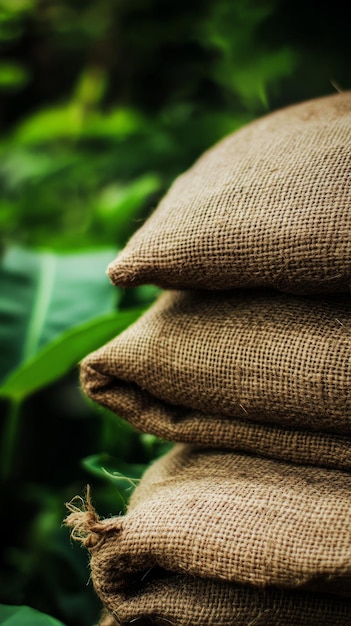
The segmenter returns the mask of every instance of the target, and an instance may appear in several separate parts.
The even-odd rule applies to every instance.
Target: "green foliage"
[[[21,66],[13,62],[9,62],[5,63],[0,63],[0,91],[9,89],[14,90],[21,89],[24,85],[29,79],[28,75],[25,69]]]
[[[0,396],[8,398],[16,402],[20,402],[26,397],[52,382],[62,377],[78,364],[81,359],[92,351],[100,347],[118,334],[138,318],[144,309],[138,308],[125,311],[112,313],[96,317],[91,321],[74,326],[49,343],[31,358],[25,361],[7,377],[0,387]]]
[[[291,74],[296,64],[296,52],[287,46],[279,49],[272,49],[268,42],[261,43],[257,38],[257,31],[262,22],[272,14],[276,3],[271,0],[266,0],[261,3],[254,3],[250,0],[242,0],[241,2],[213,3],[201,34],[201,40],[210,48],[218,51],[219,60],[215,67],[212,78],[216,82],[230,94],[236,93],[248,109],[256,111],[258,103],[267,111],[270,107],[268,90],[274,89],[284,76]],[[233,24],[237,25],[235,37],[233,37]]]
[[[0,285],[1,299],[0,322],[0,338],[3,349],[0,359],[0,379],[24,362],[34,357],[41,348],[67,330],[100,315],[114,310],[120,297],[120,292],[112,286],[105,274],[106,266],[116,256],[116,249],[65,254],[58,254],[51,250],[35,251],[17,247],[7,248],[0,265]]]
[[[27,606],[12,606],[0,605],[0,624],[4,626],[64,626],[63,623],[48,615],[42,613]]]
[[[140,440],[144,448],[145,454],[145,463],[125,462],[122,457],[117,458],[105,452],[92,455],[82,459],[82,465],[89,473],[111,483],[115,488],[115,497],[118,493],[121,503],[121,510],[125,511],[127,505],[131,494],[151,461],[164,454],[169,451],[173,444],[159,439],[153,435],[145,433],[140,435]],[[116,423],[113,428],[117,428]],[[130,432],[133,432],[131,428]]]
[[[153,208],[176,177],[216,141],[260,115],[290,103],[348,88],[351,42],[343,12],[318,10],[306,0],[179,0],[175,3],[161,0],[56,0],[2,0],[0,4],[0,188],[0,317],[1,495],[8,537],[1,554],[0,583],[0,624],[58,624],[57,619],[67,626],[94,626],[101,608],[90,583],[87,555],[71,542],[61,523],[66,513],[65,502],[84,492],[87,482],[100,515],[123,514],[134,487],[147,466],[172,445],[149,434],[135,431],[127,422],[91,402],[80,392],[78,376],[79,360],[130,325],[156,298],[160,290],[150,285],[131,290],[116,289],[107,280],[106,267]]]

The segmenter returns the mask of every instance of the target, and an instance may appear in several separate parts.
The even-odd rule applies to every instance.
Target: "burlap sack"
[[[65,521],[73,530],[73,536],[82,540],[91,552],[91,573],[96,592],[109,609],[117,613],[130,602],[134,603],[134,611],[138,600],[135,596],[141,594],[141,606],[147,606],[142,597],[146,582],[160,579],[169,572],[230,583],[237,583],[265,589],[272,587],[322,593],[327,592],[339,597],[351,598],[351,474],[344,472],[304,466],[298,466],[252,456],[212,450],[202,450],[179,444],[150,466],[133,492],[126,515],[99,520],[90,506],[84,513],[70,506],[71,514]],[[172,602],[169,598],[167,610],[172,611]],[[191,601],[183,603],[191,610]]]
[[[102,595],[116,618],[106,616],[100,623],[99,626],[216,626],[348,626],[351,622],[351,602],[345,599],[334,598],[326,594],[307,593],[270,588],[265,590],[252,587],[179,575],[163,574],[158,577],[151,571],[149,575],[152,579],[139,582],[138,587],[127,590],[113,589],[114,573],[106,583],[108,592],[103,588]]]
[[[293,105],[266,115],[233,133],[205,152],[189,170],[177,178],[156,209],[136,232],[107,270],[112,282],[124,288],[152,282],[164,288],[202,287],[215,290],[237,287],[267,286],[294,293],[349,292],[351,281],[351,92],[347,91]]]
[[[351,298],[347,296],[319,296],[301,297],[263,290],[234,291],[230,292],[165,292],[139,320],[108,344],[86,357],[81,364],[81,386],[87,395],[129,421],[137,428],[169,440],[242,450],[282,459],[351,470]]]
[[[96,626],[120,626],[120,623],[117,622],[114,617],[113,614],[108,612],[107,610],[103,610],[101,614],[101,616]]]

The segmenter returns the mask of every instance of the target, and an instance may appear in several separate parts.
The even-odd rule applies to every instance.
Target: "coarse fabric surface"
[[[102,611],[100,618],[96,626],[121,626],[121,623],[116,621],[115,618],[112,613],[111,613],[104,608]]]
[[[116,285],[127,287],[150,283],[166,288],[194,288],[221,289],[264,286],[299,294],[351,291],[351,90],[340,93],[332,93],[309,101],[296,103],[257,119],[221,140],[199,157],[192,167],[178,177],[158,205],[107,268],[111,281]]]
[[[100,618],[98,622],[95,626],[122,626],[115,619],[112,613],[111,613],[104,609],[101,614]]]
[[[351,603],[348,599],[334,597],[330,595],[269,588],[263,589],[218,581],[162,572],[155,573],[152,569],[148,576],[135,587],[123,590],[113,588],[114,572],[111,572],[110,577],[102,591],[102,595],[114,616],[101,621],[99,626],[153,626],[238,626],[346,626],[351,623]]]
[[[136,428],[171,441],[194,443],[199,445],[236,449],[299,463],[307,463],[351,470],[351,297],[346,295],[300,296],[265,290],[233,290],[229,292],[167,291],[131,326],[109,343],[90,354],[80,363],[81,387],[89,397],[132,423]]]
[[[183,444],[175,444],[171,450],[151,464],[132,494],[126,515],[99,520],[91,510],[73,512],[66,520],[67,525],[73,527],[73,536],[82,539],[91,552],[91,573],[96,592],[104,602],[114,594],[125,593],[128,597],[142,588],[153,569],[213,580],[250,585],[260,588],[274,587],[330,594],[351,599],[351,474],[335,470],[295,465],[232,452],[205,450]]]

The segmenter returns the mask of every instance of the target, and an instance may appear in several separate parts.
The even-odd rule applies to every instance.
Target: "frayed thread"
[[[72,539],[78,541],[90,550],[98,546],[104,539],[106,533],[119,531],[120,525],[117,518],[111,518],[101,519],[97,514],[91,502],[90,487],[89,484],[86,489],[85,499],[80,496],[76,496],[64,506],[71,512],[64,520],[64,526],[72,528],[70,535]]]

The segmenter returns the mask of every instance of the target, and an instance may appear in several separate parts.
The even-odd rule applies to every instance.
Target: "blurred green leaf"
[[[81,107],[78,103],[74,103],[41,110],[32,116],[19,125],[14,136],[15,141],[21,143],[38,143],[56,140],[58,138],[76,138],[80,133],[82,128],[83,120]]]
[[[173,447],[174,442],[161,439],[155,435],[150,433],[141,433],[140,437],[140,441],[143,447],[148,462],[150,462],[154,459],[161,456],[169,451]]]
[[[23,31],[23,24],[17,19],[17,15],[12,6],[10,6],[11,0],[2,0],[2,3],[0,5],[0,41],[10,41],[19,38]],[[20,15],[21,10],[17,11]]]
[[[128,137],[137,133],[144,132],[148,126],[147,118],[139,111],[132,108],[120,107],[104,113],[96,113],[90,117],[84,129],[84,133],[86,137],[105,138],[111,141],[115,141],[119,139]]]
[[[0,396],[20,401],[30,394],[64,375],[85,356],[90,352],[98,348],[118,334],[137,319],[145,308],[137,308],[121,312],[117,312],[102,316],[68,330],[41,350],[32,358],[25,362],[6,379],[0,388]]]
[[[13,142],[21,144],[30,144],[51,143],[60,139],[93,138],[107,138],[113,141],[123,138],[145,129],[146,124],[142,114],[127,108],[120,108],[104,113],[86,110],[86,102],[76,99],[70,103],[42,110],[35,113],[18,125],[13,136]],[[91,93],[88,97],[93,97]]]
[[[276,0],[266,0],[261,3],[254,3],[250,0],[242,0],[235,3],[223,2],[213,3],[207,18],[203,23],[200,37],[204,45],[217,51],[218,58],[217,62],[210,71],[213,80],[230,93],[239,96],[246,110],[254,111],[257,115],[269,109],[269,102],[268,93],[285,77],[291,74],[296,66],[297,58],[295,51],[288,47],[269,48],[269,40],[263,45],[260,40],[260,29],[265,21],[274,13],[276,6]]]
[[[25,85],[29,79],[28,71],[22,66],[17,63],[13,62],[0,62],[0,90],[5,91],[11,89],[11,90],[18,89]]]
[[[128,235],[133,228],[133,220],[140,212],[141,208],[148,197],[160,189],[161,185],[160,177],[154,174],[148,174],[137,179],[131,182],[127,185],[123,185],[115,183],[104,188],[97,199],[95,207],[97,223],[105,230],[113,234],[118,245],[123,246]]]
[[[43,185],[48,178],[60,174],[67,177],[67,170],[76,164],[79,157],[72,152],[68,153],[55,153],[54,155],[47,151],[42,151],[24,147],[6,144],[0,145],[0,175],[2,176],[7,192],[13,192],[18,187],[26,183],[32,185],[36,183]]]
[[[96,105],[101,101],[106,89],[106,71],[100,66],[94,66],[94,65],[87,68],[80,77],[75,93],[75,100],[86,106],[92,106]]]
[[[15,15],[18,13],[24,12],[35,7],[38,1],[39,0],[1,0],[1,8],[6,11],[7,11],[11,14]]]
[[[105,453],[93,455],[82,460],[82,465],[90,472],[98,477],[108,479],[129,489],[132,483],[139,480],[143,474],[147,466],[146,464],[128,463]]]
[[[126,506],[134,490],[147,467],[146,464],[127,463],[105,453],[101,453],[84,458],[81,462],[83,467],[91,474],[103,480],[113,484],[116,490],[114,496],[118,495],[120,499],[120,511],[125,512]]]
[[[68,254],[59,254],[48,251],[36,251],[12,246],[5,252],[0,268],[0,340],[2,347],[0,355],[0,379],[2,379],[22,363],[33,358],[42,347],[68,329],[102,314],[115,310],[121,292],[112,285],[106,275],[106,267],[116,254],[116,249],[110,249]]]
[[[52,617],[28,606],[20,606],[0,605],[0,624],[3,626],[64,626],[63,623]]]

